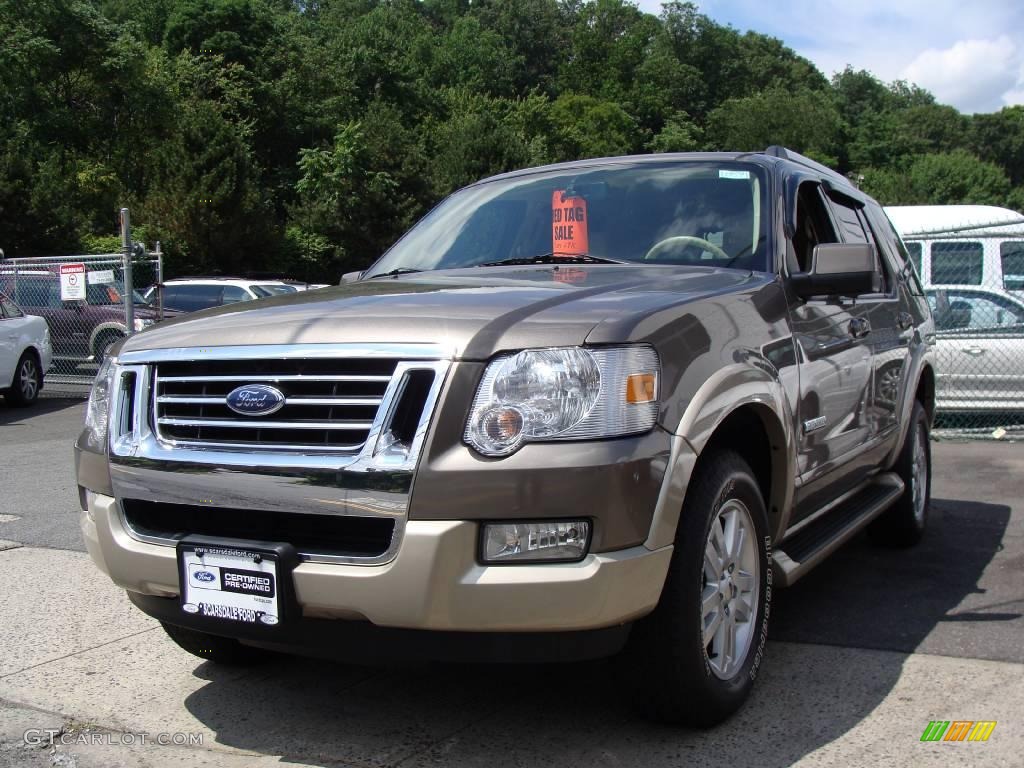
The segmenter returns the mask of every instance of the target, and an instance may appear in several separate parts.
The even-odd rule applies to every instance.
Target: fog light
[[[590,523],[586,521],[563,521],[557,522],[487,524],[483,527],[481,560],[486,563],[501,563],[541,561],[546,562],[569,562],[581,560],[586,554],[589,545]]]

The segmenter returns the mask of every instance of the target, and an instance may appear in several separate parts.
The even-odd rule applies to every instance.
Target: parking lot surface
[[[183,653],[90,564],[81,542],[70,446],[85,409],[81,400],[46,399],[29,411],[0,407],[0,569],[0,766],[282,765],[361,766],[475,766],[882,765],[1020,765],[1024,749],[1024,504],[1019,493],[1024,470],[1024,444],[935,443],[931,528],[922,545],[908,551],[878,550],[860,536],[791,589],[773,595],[771,641],[755,694],[738,716],[706,733],[658,726],[637,719],[617,697],[610,662],[541,666],[477,666],[402,664],[379,668],[284,658],[254,669],[222,669]],[[930,720],[990,720],[998,723],[987,743],[919,741]]]

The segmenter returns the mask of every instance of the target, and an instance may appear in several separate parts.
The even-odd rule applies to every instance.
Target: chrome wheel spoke
[[[755,579],[753,575],[744,571],[737,571],[733,576],[733,582],[740,594],[745,594],[751,592],[755,586]]]
[[[715,549],[710,539],[705,546],[704,569],[705,578],[709,582],[717,582],[721,579],[723,568],[723,564],[722,559]]]
[[[715,638],[721,627],[723,620],[723,612],[719,610],[712,615],[710,621],[705,621],[702,637],[705,648],[709,646]],[[708,648],[710,656],[711,651]]]
[[[717,585],[708,584],[702,594],[702,617],[706,619],[708,615],[714,611],[719,610],[721,605],[720,594]]]
[[[723,623],[721,635],[722,635],[720,646],[720,656],[723,673],[727,674],[730,672],[735,660],[736,652],[736,625],[730,616]]]
[[[748,596],[740,595],[732,602],[732,609],[733,617],[735,622],[741,622],[745,623],[751,621],[752,615],[752,606],[748,600]]]

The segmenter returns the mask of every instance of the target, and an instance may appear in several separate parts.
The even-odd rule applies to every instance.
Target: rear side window
[[[909,261],[913,264],[917,275],[922,274],[922,260],[923,246],[921,242],[906,242],[904,243]]]
[[[1000,250],[1003,284],[1004,289],[1014,291],[1024,291],[1024,241],[1005,241],[1000,244]]]
[[[189,312],[220,305],[222,290],[221,286],[215,285],[171,285],[164,288],[164,307]]]
[[[223,288],[222,301],[225,304],[251,300],[252,297],[241,287],[232,285],[228,285]]]
[[[983,281],[983,246],[981,242],[958,241],[936,242],[931,244],[931,283],[935,285],[981,285]]]

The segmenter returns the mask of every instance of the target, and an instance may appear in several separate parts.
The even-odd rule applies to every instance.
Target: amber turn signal
[[[653,402],[656,398],[656,375],[652,373],[645,373],[643,374],[633,374],[628,376],[626,384],[626,399],[628,403],[636,404]]]

